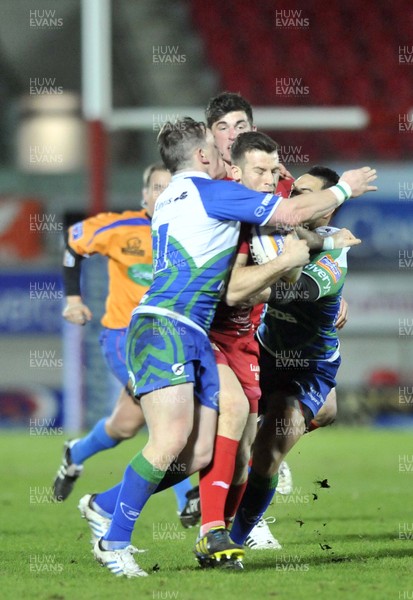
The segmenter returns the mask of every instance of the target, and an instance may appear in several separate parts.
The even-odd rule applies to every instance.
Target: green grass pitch
[[[246,551],[244,572],[200,571],[191,552],[197,530],[182,528],[178,522],[173,492],[168,490],[150,500],[135,530],[133,543],[148,552],[136,556],[140,565],[150,573],[149,577],[130,580],[116,577],[96,563],[92,557],[87,524],[79,516],[76,503],[83,494],[105,489],[118,482],[129,459],[144,444],[144,435],[90,459],[71,496],[63,503],[52,504],[48,500],[51,482],[60,460],[63,436],[32,435],[28,432],[2,434],[0,441],[1,457],[1,530],[0,597],[4,599],[71,600],[136,600],[216,600],[272,599],[279,600],[323,599],[394,600],[413,598],[413,456],[412,433],[408,431],[332,427],[306,436],[291,453],[289,461],[294,477],[294,491],[288,498],[277,495],[267,514],[278,520],[271,528],[284,547],[279,551]],[[324,489],[314,482],[327,479],[330,487]]]

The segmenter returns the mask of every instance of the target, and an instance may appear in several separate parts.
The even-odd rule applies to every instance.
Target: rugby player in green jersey
[[[263,420],[254,443],[253,461],[248,484],[236,516],[230,538],[238,544],[244,543],[255,524],[261,518],[273,498],[279,465],[288,452],[308,429],[311,421],[323,406],[328,395],[335,387],[335,376],[340,364],[339,342],[335,325],[340,304],[341,294],[347,271],[347,248],[333,248],[329,242],[324,246],[331,247],[312,256],[309,264],[305,266],[298,282],[292,285],[284,282],[277,282],[262,292],[257,300],[265,301],[269,305],[257,335],[261,346],[260,360]],[[293,185],[292,196],[319,191],[337,183],[338,175],[332,170],[318,166],[298,179]],[[330,237],[336,230],[328,226],[332,213],[312,223],[310,228],[324,237]]]

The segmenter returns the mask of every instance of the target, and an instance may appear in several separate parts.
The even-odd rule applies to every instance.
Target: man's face
[[[209,176],[213,179],[220,179],[225,177],[226,173],[225,166],[222,155],[217,146],[216,142],[212,133],[210,129],[207,129],[206,134],[206,144],[203,150],[204,156],[207,162],[207,172]]]
[[[155,170],[151,175],[149,179],[148,186],[143,189],[143,205],[146,209],[147,214],[152,218],[154,210],[155,203],[157,199],[161,193],[169,184],[171,179],[171,175],[169,171],[161,170]]]
[[[306,194],[323,191],[324,181],[321,179],[308,174],[304,174],[293,182],[291,190],[290,197],[293,197],[302,194]],[[327,225],[329,222],[334,211],[325,216],[320,218],[316,221],[313,221],[309,224],[303,226],[308,226],[308,228],[312,230],[320,226]]]
[[[214,136],[216,144],[225,162],[231,164],[231,157],[230,155],[231,147],[238,135],[245,132],[251,131],[257,129],[249,123],[246,113],[243,111],[232,111],[222,117],[212,125],[211,130]]]
[[[268,153],[261,150],[253,150],[246,153],[240,166],[233,165],[232,168],[233,175],[235,180],[240,182],[248,188],[259,192],[274,193],[278,182],[279,172],[279,161],[277,152]]]
[[[291,190],[290,197],[293,197],[298,195],[307,193],[318,192],[323,189],[323,181],[318,178],[308,174],[304,174],[293,182]]]

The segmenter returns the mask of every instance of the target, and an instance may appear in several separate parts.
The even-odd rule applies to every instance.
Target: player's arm
[[[295,230],[299,238],[306,240],[311,252],[319,252],[336,248],[341,248],[354,246],[360,244],[361,240],[353,235],[350,230],[343,228],[331,235],[326,237],[320,235],[314,231],[313,231],[301,226],[296,226]]]
[[[348,320],[348,304],[346,300],[342,297],[341,296],[340,306],[335,325],[338,330],[342,329],[344,327]]]
[[[278,281],[271,285],[264,293],[265,298],[264,302],[271,304],[286,304],[293,301],[308,302],[313,302],[322,298],[336,294],[341,291],[347,271],[347,249],[339,249],[329,252],[324,252],[313,258],[310,264],[305,267],[299,280],[294,284],[287,285],[285,282]]]
[[[71,323],[83,325],[93,317],[89,308],[83,303],[80,286],[81,265],[84,258],[97,253],[109,257],[112,236],[116,231],[115,225],[119,219],[119,213],[101,213],[75,224],[68,229],[67,242],[63,265],[63,277],[66,296],[66,305],[63,311],[63,317]]]
[[[320,296],[319,288],[314,280],[313,280],[304,273],[302,273],[299,279],[295,283],[291,284],[281,281],[276,282],[264,291],[262,295],[262,302],[268,303],[269,305],[280,304],[286,304],[293,301],[315,302]]]
[[[238,254],[235,261],[227,287],[225,299],[226,303],[230,306],[234,306],[240,304],[256,304],[255,299],[258,295],[281,277],[296,277],[297,274],[291,275],[291,269],[299,268],[308,263],[309,259],[309,250],[305,241],[296,239],[291,235],[286,236],[283,251],[278,257],[264,264],[247,266],[248,254]]]
[[[65,293],[66,304],[61,315],[68,321],[74,324],[83,325],[92,318],[92,314],[89,308],[82,301],[80,285],[81,269],[81,264],[84,257],[76,252],[70,245],[68,240],[64,255],[63,264],[63,282]]]
[[[309,222],[325,216],[340,205],[346,200],[352,197],[357,197],[369,191],[376,191],[377,187],[371,184],[377,178],[376,170],[369,167],[363,167],[363,168],[347,171],[342,176],[337,185],[331,187],[323,191],[305,194],[286,199],[281,199],[277,204],[271,216],[264,224],[274,225],[281,224],[297,225],[304,222]]]

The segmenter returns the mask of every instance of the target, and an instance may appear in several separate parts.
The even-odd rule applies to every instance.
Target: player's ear
[[[145,187],[142,190],[142,200],[141,205],[144,209],[147,205],[148,197],[148,189],[149,188]]]
[[[256,130],[257,132],[257,126],[253,125],[251,130],[255,132]]]
[[[197,151],[197,157],[201,164],[209,164],[210,162],[208,158],[204,148],[198,148]]]
[[[231,171],[232,177],[235,181],[239,182],[240,180],[241,182],[242,172],[241,168],[237,165],[231,165]]]

